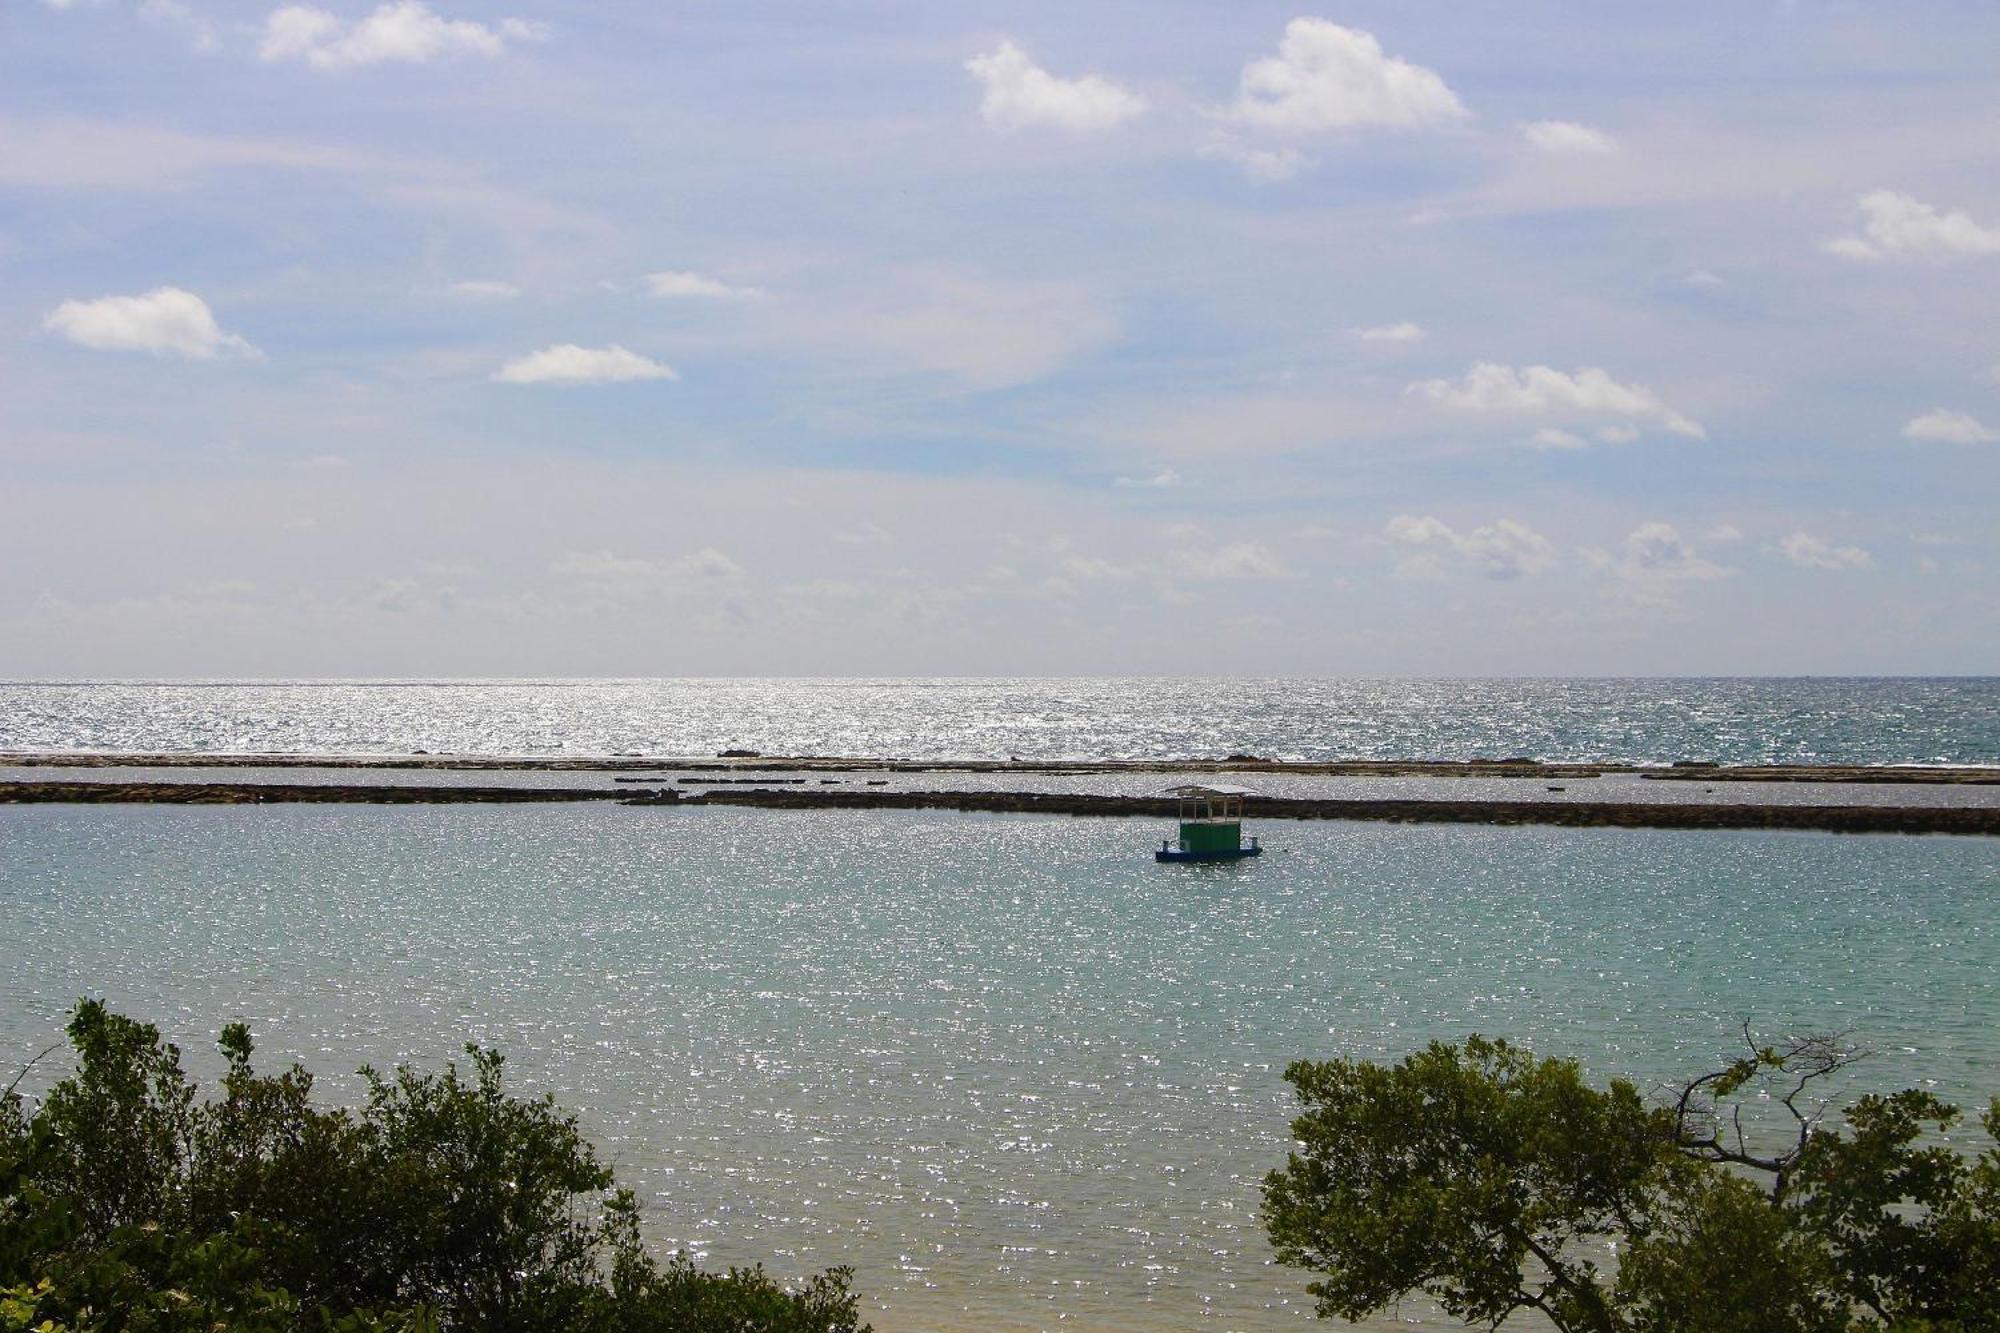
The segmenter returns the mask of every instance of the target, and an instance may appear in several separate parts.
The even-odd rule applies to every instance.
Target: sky
[[[2000,11],[1990,3],[1426,3],[753,3],[512,0],[0,0],[0,674],[13,678],[212,676],[1991,674],[2000,669]]]

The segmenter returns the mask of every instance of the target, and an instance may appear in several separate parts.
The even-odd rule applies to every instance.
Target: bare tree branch
[[[1819,1098],[1807,1106],[1801,1104],[1808,1090],[1867,1056],[1865,1051],[1848,1043],[1851,1032],[1811,1033],[1792,1037],[1777,1045],[1760,1045],[1747,1019],[1740,1030],[1746,1055],[1724,1068],[1712,1070],[1668,1088],[1675,1144],[1681,1151],[1700,1160],[1744,1167],[1772,1175],[1771,1198],[1781,1200],[1790,1182],[1791,1170],[1826,1114],[1831,1098]],[[1777,1088],[1766,1094],[1785,1108],[1797,1130],[1784,1150],[1762,1154],[1753,1150],[1749,1140],[1757,1125],[1745,1123],[1744,1101],[1734,1100],[1744,1089],[1781,1078]],[[1729,1102],[1725,1130],[1724,1102]]]
[[[4,1093],[0,1093],[0,1102],[4,1102],[13,1097],[19,1085],[36,1064],[64,1046],[65,1042],[57,1042],[44,1049],[24,1064],[7,1087]]]

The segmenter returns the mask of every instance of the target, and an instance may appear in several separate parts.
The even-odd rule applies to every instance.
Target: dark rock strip
[[[296,784],[136,783],[88,781],[0,783],[0,803],[175,804],[341,803],[387,804],[538,803],[631,798],[632,791],[609,789]],[[660,794],[671,800],[673,792]]]
[[[601,772],[610,771],[657,771],[663,767],[690,768],[658,757],[616,756],[579,757],[473,755],[341,755],[172,752],[65,752],[0,752],[0,767],[95,768],[312,768],[453,771],[508,770]],[[707,762],[700,767],[728,768],[734,765]]]
[[[1246,802],[1246,819],[1331,819],[1409,822],[1689,829],[1791,829],[1862,833],[1930,833],[2000,835],[2000,808],[1626,803],[1618,802],[1329,800],[1250,797]],[[947,791],[897,792],[711,789],[681,804],[749,806],[770,809],[931,809],[1008,813],[1044,813],[1090,816],[1174,818],[1179,806],[1171,799],[1069,794]],[[629,804],[652,804],[637,798]]]
[[[1688,781],[1862,783],[1900,785],[2000,785],[2000,768],[1931,768],[1908,766],[1872,766],[1748,765],[1724,767],[1711,765],[1677,764],[1668,769],[1641,770],[1637,775],[1648,780]]]
[[[674,790],[288,784],[26,782],[0,784],[0,803],[205,804],[326,803],[402,804],[529,803],[617,800],[629,805],[742,806],[769,809],[921,809],[1173,819],[1179,807],[1172,799],[1052,793],[711,788],[689,798]],[[1659,804],[1614,802],[1327,800],[1252,797],[1245,805],[1250,819],[1318,819],[1690,829],[1793,829],[1846,832],[2000,835],[2000,808],[1717,804]]]

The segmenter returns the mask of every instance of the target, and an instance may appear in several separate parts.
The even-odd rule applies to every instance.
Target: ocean
[[[773,754],[919,758],[1218,758],[1237,752],[1300,760],[1510,757],[1629,762],[2000,764],[2000,677],[1964,679],[1336,680],[1128,679],[733,679],[711,680],[0,682],[0,751],[110,750],[333,754],[700,755],[740,747]]]

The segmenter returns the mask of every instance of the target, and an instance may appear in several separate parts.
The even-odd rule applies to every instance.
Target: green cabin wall
[[[1233,850],[1241,846],[1241,827],[1239,821],[1221,822],[1183,822],[1180,826],[1181,843],[1190,852]]]

